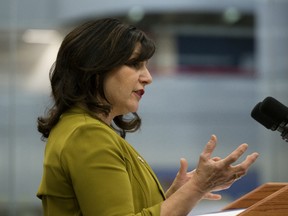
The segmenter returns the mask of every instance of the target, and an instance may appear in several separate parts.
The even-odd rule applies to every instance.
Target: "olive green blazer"
[[[131,145],[117,134],[112,128],[98,120],[90,116],[79,108],[73,108],[61,116],[60,120],[50,133],[45,150],[42,180],[37,195],[42,201],[44,216],[105,216],[120,215],[118,216],[147,215],[156,216],[160,215],[160,208],[161,204],[165,198],[162,188],[157,178],[149,166]]]

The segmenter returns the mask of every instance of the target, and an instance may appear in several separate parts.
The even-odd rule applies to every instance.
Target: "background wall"
[[[288,181],[288,174],[286,170],[288,145],[281,138],[278,132],[269,131],[251,118],[250,113],[255,105],[269,95],[288,105],[287,89],[288,69],[288,28],[287,24],[288,0],[238,1],[227,0],[209,1],[180,0],[176,2],[152,1],[127,1],[123,2],[108,0],[104,2],[95,0],[78,1],[64,0],[12,0],[0,2],[0,177],[0,215],[34,215],[41,215],[41,204],[35,195],[41,178],[43,153],[45,145],[41,140],[36,128],[36,118],[43,113],[50,103],[49,98],[50,93],[48,75],[50,67],[54,60],[61,41],[64,35],[77,24],[88,19],[95,19],[104,16],[113,16],[134,24],[148,32],[157,42],[157,51],[149,66],[154,78],[153,84],[147,88],[147,92],[143,98],[139,112],[143,120],[143,126],[140,132],[128,135],[127,139],[147,160],[155,170],[165,188],[175,176],[179,165],[179,160],[182,156],[188,159],[191,169],[195,167],[199,155],[211,134],[217,134],[219,142],[215,155],[224,157],[241,143],[246,142],[250,144],[249,152],[256,151],[260,152],[260,157],[247,176],[223,193],[225,199],[221,202],[202,202],[191,214],[218,210],[223,206],[266,181]]]

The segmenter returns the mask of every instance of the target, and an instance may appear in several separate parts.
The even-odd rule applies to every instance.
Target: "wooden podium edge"
[[[222,211],[236,209],[248,208],[253,205],[269,196],[274,193],[280,190],[286,186],[288,186],[288,183],[282,182],[269,182],[260,186],[248,193],[244,195],[238,199],[229,204],[222,209]]]
[[[237,215],[238,216],[260,216],[258,215],[265,216],[272,216],[270,215],[277,216],[284,216],[288,215],[288,185],[287,185],[265,198],[256,203],[248,208],[243,212]]]

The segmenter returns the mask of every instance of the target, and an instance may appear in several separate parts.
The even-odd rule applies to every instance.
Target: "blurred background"
[[[195,168],[199,155],[212,133],[218,135],[218,146],[214,154],[224,157],[242,143],[246,141],[249,145],[249,152],[257,151],[261,155],[248,174],[229,189],[220,193],[224,196],[222,201],[203,201],[189,215],[217,211],[232,201],[262,184],[268,182],[288,182],[287,163],[288,143],[282,140],[279,132],[268,130],[251,118],[250,113],[254,106],[268,96],[274,97],[288,106],[288,0],[207,0],[147,1],[83,0],[1,0],[0,5],[0,216],[42,216],[40,200],[35,196],[42,174],[42,162],[45,145],[36,129],[36,120],[50,104],[49,70],[56,57],[57,51],[64,36],[75,26],[87,20],[109,17],[114,17],[135,25],[144,30],[156,41],[157,51],[150,63],[149,67],[154,79],[152,85],[148,87],[139,111],[143,121],[142,129],[134,134],[128,134],[127,139],[146,159],[154,169],[164,187],[168,187],[178,170],[180,157],[185,157],[189,162],[191,169]]]

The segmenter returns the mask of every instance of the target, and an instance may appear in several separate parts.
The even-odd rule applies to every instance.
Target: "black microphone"
[[[268,97],[263,100],[263,101],[258,103],[253,109],[251,113],[252,118],[253,118],[264,126],[268,129],[274,131],[276,130],[280,132],[283,139],[287,142],[288,142],[288,107],[287,107],[274,98],[272,97]]]

